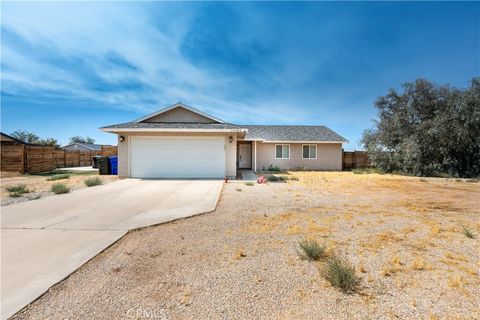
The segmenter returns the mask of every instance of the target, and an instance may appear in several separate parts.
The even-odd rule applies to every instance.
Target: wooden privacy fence
[[[52,146],[44,146],[13,144],[1,144],[1,171],[27,173],[36,173],[50,171],[59,168],[85,166],[91,166],[93,156],[112,156],[117,155],[117,146],[102,146],[101,151],[89,151],[67,150],[56,148]]]
[[[343,151],[343,162],[342,166],[344,170],[347,170],[357,168],[366,168],[373,167],[373,166],[368,156],[367,152],[363,151]]]

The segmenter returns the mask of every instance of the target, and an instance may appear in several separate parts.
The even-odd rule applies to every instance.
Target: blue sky
[[[19,128],[32,131],[43,137],[53,137],[66,144],[70,136],[89,135],[99,143],[116,144],[114,135],[100,132],[98,128],[105,125],[128,121],[176,102],[181,101],[227,121],[243,124],[324,124],[351,140],[345,149],[358,149],[362,131],[371,126],[376,114],[373,104],[377,97],[386,93],[389,88],[399,88],[401,83],[421,77],[443,84],[466,87],[473,76],[480,76],[480,2],[474,2],[364,2],[237,2],[173,3],[169,2],[73,3],[17,3],[4,1],[1,5],[1,131],[9,133]]]

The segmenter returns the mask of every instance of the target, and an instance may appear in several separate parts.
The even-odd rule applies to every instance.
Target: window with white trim
[[[302,150],[302,158],[305,159],[316,159],[317,157],[317,146],[315,145],[303,145]]]
[[[290,146],[287,144],[280,144],[275,146],[275,158],[278,159],[289,159],[290,157]]]

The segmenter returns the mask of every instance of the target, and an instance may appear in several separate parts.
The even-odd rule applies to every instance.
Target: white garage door
[[[130,147],[130,176],[136,178],[225,178],[225,141],[224,137],[167,137],[132,137]]]

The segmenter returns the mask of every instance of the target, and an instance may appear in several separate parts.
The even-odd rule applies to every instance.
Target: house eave
[[[188,132],[196,133],[200,132],[201,133],[217,132],[232,133],[247,133],[249,129],[204,129],[198,128],[194,129],[176,128],[101,128],[102,131],[107,132],[113,133],[126,132],[171,132],[171,133],[175,132],[179,132],[190,133]]]
[[[350,141],[323,141],[315,140],[305,141],[307,140],[301,141],[288,141],[274,140],[276,141],[270,140],[264,140],[261,142],[266,143],[278,143],[276,144],[285,143],[294,144],[294,143],[313,144],[323,144],[321,143],[330,144],[340,144],[347,143]]]

